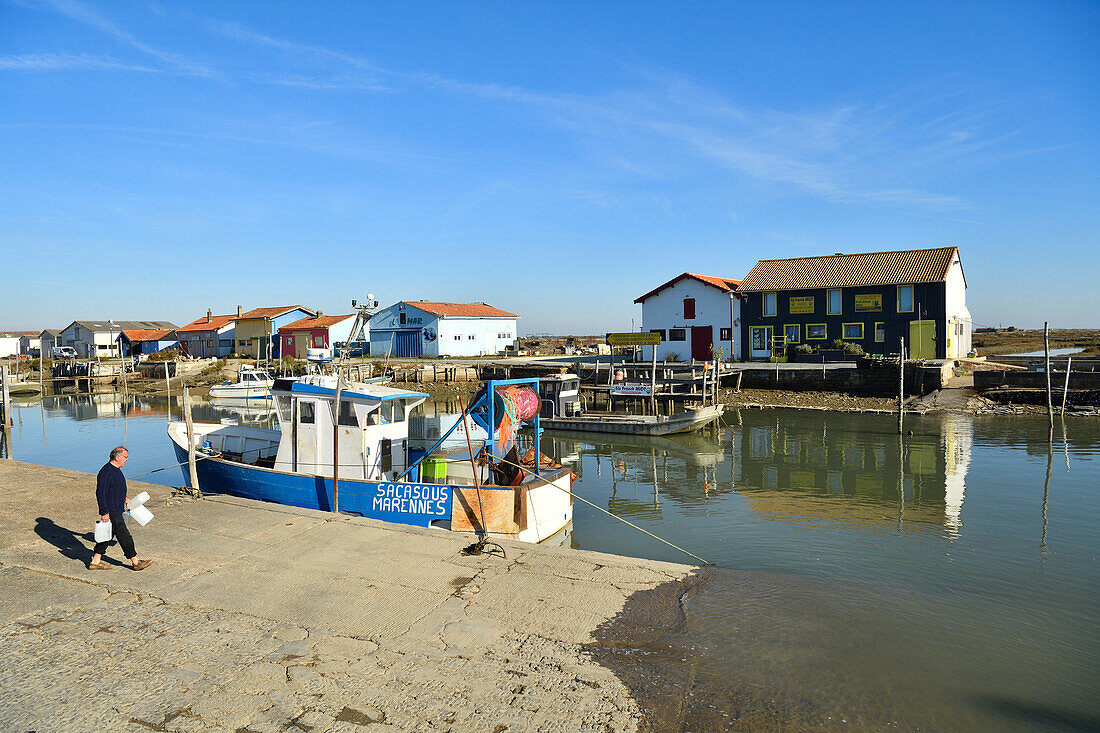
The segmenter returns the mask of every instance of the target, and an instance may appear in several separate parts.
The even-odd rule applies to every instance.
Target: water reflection
[[[898,525],[918,529],[925,527],[956,537],[962,530],[967,474],[971,461],[973,426],[969,418],[949,417],[920,426],[922,431],[903,440],[891,432],[889,418],[869,430],[866,415],[855,420],[833,414],[751,410],[732,412],[719,424],[689,435],[652,438],[572,433],[548,433],[543,440],[544,450],[585,478],[585,470],[595,470],[595,478],[609,487],[607,509],[629,516],[660,519],[662,501],[671,500],[684,507],[736,496],[754,514],[763,519],[790,522],[838,521],[866,525]]]

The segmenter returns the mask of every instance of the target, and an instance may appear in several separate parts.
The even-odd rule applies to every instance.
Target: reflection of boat
[[[337,378],[315,374],[296,380],[278,380],[272,389],[280,430],[237,425],[195,424],[195,444],[204,447],[196,466],[200,489],[326,511],[337,509],[385,521],[471,532],[483,529],[495,536],[508,536],[525,541],[543,541],[561,530],[572,518],[571,472],[543,456],[535,467],[539,444],[537,430],[529,456],[521,460],[515,437],[521,420],[537,417],[537,399],[532,392],[521,395],[531,401],[520,403],[491,380],[485,393],[469,407],[469,418],[488,432],[483,461],[472,460],[466,446],[420,461],[408,445],[408,414],[427,398],[426,394],[359,382],[347,383],[340,389],[337,409]],[[186,473],[188,437],[184,422],[171,422],[167,431]],[[339,471],[335,487],[332,479],[337,448]],[[515,387],[517,379],[503,384],[504,388]]]
[[[269,397],[271,385],[275,382],[266,372],[247,365],[241,365],[237,383],[227,381],[220,385],[212,387],[209,393],[211,397],[238,399],[252,399]]]
[[[669,416],[610,414],[599,414],[589,413],[582,416],[542,419],[543,427],[549,430],[561,430],[651,436],[661,436],[694,431],[715,420],[720,418],[724,410],[724,404],[690,407],[682,411]]]
[[[18,379],[13,380],[9,380],[8,387],[8,391],[11,396],[19,396],[36,395],[42,393],[42,386],[38,383],[22,381]]]

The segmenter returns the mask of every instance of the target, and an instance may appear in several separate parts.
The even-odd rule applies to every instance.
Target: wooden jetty
[[[587,413],[583,416],[552,418],[542,418],[540,422],[543,429],[582,432],[591,432],[647,436],[663,436],[694,431],[720,418],[724,410],[724,405],[716,404],[707,406],[689,407],[683,411],[669,415],[642,415],[599,413]]]

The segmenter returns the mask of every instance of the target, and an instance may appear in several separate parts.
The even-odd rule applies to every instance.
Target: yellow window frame
[[[827,328],[827,323],[814,323],[812,324],[805,324],[806,334],[805,341],[814,340],[822,340],[824,341],[828,339]],[[810,336],[809,328],[813,326],[821,326],[825,331],[825,335],[819,338]]]
[[[762,298],[761,309],[762,317],[776,317],[778,309],[778,301],[777,292],[773,291],[762,293]],[[771,295],[773,299],[773,313],[769,314],[766,311],[767,296]]]
[[[800,324],[784,324],[784,336],[786,343],[791,344],[796,344],[801,343],[801,328]],[[795,340],[790,340],[787,333],[787,329],[793,326],[797,329],[797,335]]]
[[[897,288],[897,313],[910,313],[914,312],[915,298],[915,291],[913,285],[899,285]],[[900,293],[903,288],[908,288],[910,292],[911,307],[907,310],[902,310],[900,307]]]
[[[843,311],[843,295],[842,288],[836,288],[832,289],[827,289],[826,298],[826,315],[841,315]],[[840,309],[834,313],[831,309],[831,292],[836,292],[840,293]]]
[[[875,330],[874,335],[875,336],[874,341],[877,343],[883,343],[885,340],[885,322],[875,322],[874,326]],[[883,338],[879,339],[879,328],[881,325],[883,329],[882,334]]]
[[[843,323],[841,337],[842,340],[864,340],[865,324],[862,322],[855,322],[853,323]],[[845,328],[848,326],[859,326],[860,334],[858,337],[849,337],[845,335]]]

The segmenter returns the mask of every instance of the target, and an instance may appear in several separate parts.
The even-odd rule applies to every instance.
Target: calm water
[[[895,728],[904,730],[1093,729],[1099,727],[1096,527],[1100,506],[1100,421],[1078,417],[1058,426],[1051,447],[1045,418],[940,416],[906,419],[914,434],[899,442],[893,417],[775,410],[733,412],[719,427],[690,436],[642,439],[547,433],[542,450],[575,469],[577,494],[707,559],[720,568],[686,598],[683,624],[638,652],[669,677],[656,677],[653,694],[685,697],[691,729]],[[19,404],[11,451],[18,460],[96,471],[112,446],[125,440],[131,451],[128,476],[175,463],[165,432],[165,402],[106,395],[61,397]],[[691,562],[689,558],[578,502],[571,536],[575,547],[663,560]],[[272,417],[263,406],[246,410],[201,404],[195,419],[264,423]],[[437,403],[415,427],[430,437],[458,407]],[[179,468],[146,475],[143,479],[176,486],[183,480]]]

